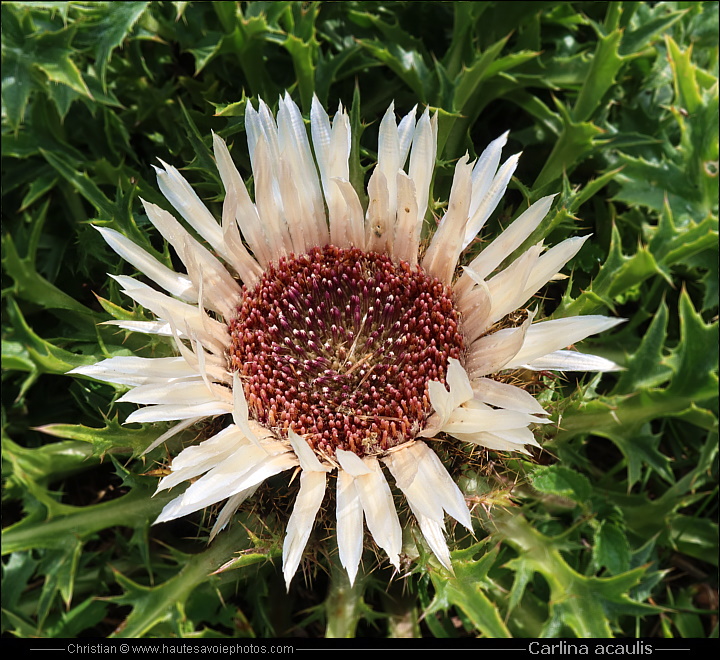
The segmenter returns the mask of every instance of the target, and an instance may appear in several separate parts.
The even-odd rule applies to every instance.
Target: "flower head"
[[[363,523],[394,566],[399,567],[402,530],[386,473],[405,497],[427,543],[443,566],[452,569],[444,532],[445,513],[473,531],[466,500],[431,447],[439,435],[494,450],[527,452],[526,445],[537,445],[531,428],[548,421],[544,410],[529,393],[495,376],[512,369],[609,371],[617,367],[605,359],[562,349],[620,322],[600,315],[535,322],[533,311],[508,316],[518,310],[576,254],[586,238],[571,238],[544,252],[542,244],[535,244],[503,269],[499,268],[532,233],[551,207],[552,196],[534,203],[456,275],[463,254],[498,204],[517,165],[517,154],[500,164],[506,134],[491,143],[474,164],[465,156],[457,162],[447,209],[424,250],[421,239],[436,155],[437,121],[427,110],[416,120],[415,108],[397,124],[392,105],[380,123],[377,164],[368,182],[366,211],[349,180],[350,122],[341,105],[332,122],[315,98],[311,114],[312,147],[299,109],[286,94],[275,118],[265,103],[247,106],[245,122],[254,181],[254,202],[221,139],[213,135],[215,156],[225,192],[221,223],[215,219],[176,168],[164,163],[157,173],[161,191],[194,233],[158,206],[143,201],[148,218],[177,253],[187,272],[175,273],[117,231],[97,227],[110,246],[167,293],[125,276],[115,276],[127,295],[156,315],[156,322],[113,322],[127,330],[166,336],[175,343],[177,358],[115,357],[71,372],[130,387],[121,400],[144,405],[126,419],[130,422],[178,422],[147,449],[208,417],[229,416],[226,428],[179,453],[157,489],[165,491],[189,480],[192,485],[167,505],[156,522],[167,521],[225,501],[210,535],[214,536],[266,479],[281,472],[300,469],[300,485],[282,551],[287,585],[296,572],[330,479],[335,483],[338,555],[352,582],[357,573],[364,543]]]

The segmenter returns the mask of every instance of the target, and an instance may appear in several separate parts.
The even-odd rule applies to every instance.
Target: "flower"
[[[311,112],[312,147],[299,109],[286,93],[275,119],[265,102],[247,106],[245,120],[254,184],[253,203],[222,139],[213,135],[214,154],[226,194],[219,224],[177,169],[165,163],[157,171],[159,189],[206,246],[165,210],[143,200],[148,218],[180,257],[188,273],[176,273],[114,229],[96,227],[110,247],[167,293],[126,276],[113,276],[129,297],[153,313],[157,321],[113,321],[123,329],[170,337],[178,357],[115,357],[69,372],[131,388],[120,400],[143,405],[126,422],[178,422],[148,447],[148,451],[184,429],[207,418],[231,414],[232,422],[213,436],[180,452],[157,490],[193,482],[164,508],[156,523],[168,521],[226,500],[210,534],[212,539],[265,480],[283,471],[300,470],[300,488],[288,524],[283,550],[283,572],[288,586],[298,567],[328,485],[328,473],[335,473],[338,552],[352,583],[356,577],[364,543],[363,518],[375,542],[398,569],[401,550],[401,526],[384,467],[404,495],[429,547],[447,570],[453,570],[443,528],[446,513],[472,532],[471,516],[462,494],[431,446],[440,435],[494,450],[527,452],[526,445],[537,445],[531,427],[548,422],[545,411],[529,393],[492,375],[511,369],[612,371],[617,366],[602,358],[561,349],[617,324],[620,320],[592,315],[535,322],[531,311],[509,319],[576,254],[587,238],[571,238],[546,251],[537,243],[502,270],[500,266],[531,234],[552,206],[552,195],[535,202],[455,276],[460,259],[502,197],[517,164],[518,154],[499,164],[507,133],[491,143],[474,164],[466,156],[457,161],[448,206],[425,250],[420,244],[436,156],[437,118],[426,110],[417,121],[415,108],[397,124],[392,104],[379,125],[378,162],[369,180],[367,212],[349,180],[351,133],[348,115],[341,105],[332,122],[316,98]]]

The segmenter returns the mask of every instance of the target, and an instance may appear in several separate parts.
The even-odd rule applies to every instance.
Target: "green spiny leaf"
[[[539,468],[533,472],[531,482],[534,487],[542,492],[568,498],[577,503],[584,504],[591,494],[591,484],[584,475],[561,465],[553,465]]]
[[[151,426],[145,426],[141,429],[130,429],[120,424],[114,419],[107,419],[105,428],[94,428],[72,424],[52,424],[38,427],[37,430],[52,436],[91,444],[93,456],[102,456],[111,451],[121,452],[131,450],[134,456],[141,455],[153,441],[160,436],[162,432]]]
[[[13,290],[17,296],[45,308],[67,310],[77,313],[91,320],[96,314],[82,305],[39,275],[35,268],[35,255],[30,254],[22,259],[18,253],[11,235],[6,235],[3,240],[3,264],[8,275],[12,277],[14,281]]]
[[[198,586],[208,581],[208,577],[227,562],[236,552],[241,551],[248,546],[248,537],[243,526],[236,524],[218,536],[208,549],[189,558],[177,575],[169,580],[157,586],[147,587],[138,584],[116,572],[116,578],[125,591],[125,595],[113,598],[116,602],[130,604],[133,609],[121,628],[113,636],[126,638],[138,637],[143,635],[159,623],[178,616],[182,618],[187,600]]]
[[[646,20],[634,24],[631,30],[626,28],[625,34],[623,35],[619,50],[619,55],[625,57],[639,55],[641,50],[645,48],[677,22],[684,16],[685,11],[668,11],[663,7],[660,12]]]
[[[96,360],[91,356],[78,355],[57,347],[43,339],[31,330],[24,319],[16,302],[10,299],[8,303],[8,312],[12,320],[16,340],[24,346],[28,355],[41,373],[65,374],[73,368],[80,366],[94,363]]]
[[[640,346],[626,361],[626,370],[621,374],[615,389],[616,394],[631,393],[643,388],[656,387],[670,379],[671,372],[667,365],[662,365],[663,349],[665,344],[668,316],[668,310],[667,306],[663,300],[642,339]]]
[[[86,173],[80,173],[65,155],[55,152],[47,151],[41,148],[40,152],[61,177],[69,183],[89,202],[93,205],[102,218],[111,219],[115,214],[115,207],[112,203]]]
[[[572,119],[569,113],[561,101],[556,98],[555,103],[562,121],[562,130],[558,139],[554,146],[552,151],[534,184],[533,188],[541,188],[556,180],[565,172],[570,172],[579,161],[595,149],[595,138],[602,133],[602,129],[589,122]]]
[[[57,505],[59,515],[47,520],[38,520],[27,518],[4,529],[2,535],[2,554],[40,548],[52,548],[63,547],[69,538],[87,539],[93,534],[100,530],[116,526],[136,527],[147,524],[158,516],[162,509],[176,494],[163,493],[153,496],[155,480],[145,478],[146,486],[134,488],[130,493],[108,502],[81,507]]]
[[[503,539],[518,550],[519,556],[508,564],[514,568],[525,563],[530,569],[541,573],[549,585],[551,594],[550,607],[551,619],[558,618],[579,637],[612,637],[610,622],[603,607],[609,603],[628,604],[633,602],[628,595],[629,590],[639,582],[646,570],[642,567],[611,578],[586,577],[576,572],[564,559],[552,539],[541,534],[531,526],[523,516],[502,514],[495,514],[494,523]]]
[[[121,45],[125,39],[129,37],[135,24],[146,10],[150,2],[124,2],[120,3],[110,3],[97,12],[97,20],[94,24],[92,30],[95,41],[98,71],[104,89],[106,86],[106,72],[113,51]]]
[[[577,122],[584,122],[591,118],[608,90],[614,84],[616,76],[623,64],[624,59],[619,55],[618,48],[623,34],[622,30],[616,30],[605,36],[601,35],[598,40],[595,52],[592,58],[591,65],[579,94],[573,110],[573,119]]]
[[[33,59],[30,53],[26,52],[24,45],[25,33],[15,9],[10,5],[3,2],[2,11],[3,39],[2,44],[2,102],[12,128],[17,131],[24,118],[24,114],[34,87]]]
[[[627,571],[630,566],[630,549],[624,529],[622,529],[608,521],[601,521],[595,536],[595,545],[593,551],[593,563],[599,569],[605,566],[611,574],[617,575]]]
[[[702,104],[702,99],[696,73],[697,67],[691,62],[691,49],[681,50],[678,45],[671,37],[667,35],[666,42],[670,61],[673,71],[675,88],[679,104],[690,114],[695,113]]]
[[[446,570],[430,570],[430,576],[437,592],[435,605],[431,605],[429,612],[433,612],[442,602],[458,607],[471,621],[474,626],[486,636],[496,638],[509,638],[511,635],[496,606],[487,595],[487,590],[493,587],[488,577],[488,573],[497,556],[495,552],[482,552],[480,559],[472,559],[473,555],[478,551],[476,547],[456,554],[453,560],[454,576],[448,576]]]
[[[681,337],[680,344],[666,362],[673,370],[674,375],[667,393],[679,396],[690,397],[697,401],[715,397],[717,393],[718,379],[717,375],[718,363],[718,322],[706,324],[700,315],[696,312],[686,291],[682,291],[679,304]]]
[[[72,58],[73,51],[70,44],[77,30],[73,27],[53,32],[40,32],[29,40],[32,46],[35,61],[34,65],[40,70],[47,75],[50,81],[64,85],[81,95],[92,99],[92,95]]]

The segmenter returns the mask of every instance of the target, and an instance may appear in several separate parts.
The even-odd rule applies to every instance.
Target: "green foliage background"
[[[7,2],[2,5],[3,368],[2,421],[4,499],[2,627],[14,636],[371,636],[500,637],[717,636],[717,384],[718,4],[714,2]],[[111,225],[170,264],[171,256],[143,214],[137,197],[168,207],[153,181],[157,157],[181,167],[210,208],[219,209],[223,191],[209,151],[211,130],[228,140],[241,173],[250,175],[242,122],[246,103],[260,95],[272,105],[286,88],[308,114],[313,93],[332,111],[340,101],[350,108],[355,133],[353,181],[362,186],[380,116],[393,99],[399,114],[418,104],[439,110],[439,163],[433,198],[446,200],[454,161],[467,150],[473,155],[506,130],[512,130],[506,153],[525,151],[509,193],[483,235],[488,238],[539,196],[560,191],[554,210],[529,241],[553,244],[573,234],[595,234],[569,266],[570,282],[551,284],[540,303],[548,314],[604,313],[630,319],[619,331],[586,342],[585,349],[612,358],[627,368],[618,375],[544,380],[543,400],[555,420],[534,460],[477,453],[468,460],[454,456],[455,471],[474,508],[476,536],[452,538],[455,576],[443,571],[408,525],[406,577],[397,578],[367,550],[363,576],[352,589],[336,566],[331,533],[317,525],[304,570],[285,597],[279,558],[289,502],[286,476],[270,482],[256,505],[207,546],[208,517],[149,527],[170,496],[151,497],[167,456],[195,437],[197,430],[141,459],[138,454],[163,430],[120,425],[133,406],[115,403],[121,388],[63,376],[70,368],[113,355],[164,355],[169,346],[98,323],[113,318],[145,318],[143,309],[131,308],[106,273],[131,273],[89,224]]]

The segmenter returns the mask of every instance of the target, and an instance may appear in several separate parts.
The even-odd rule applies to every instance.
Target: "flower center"
[[[229,352],[230,368],[240,373],[251,415],[265,426],[281,431],[290,428],[304,437],[314,450],[332,456],[336,448],[352,451],[360,456],[379,454],[414,437],[423,428],[431,411],[427,385],[430,380],[444,380],[449,357],[460,358],[463,347],[458,318],[449,289],[436,279],[405,262],[395,263],[386,255],[357,249],[328,246],[300,255],[280,258],[278,265],[270,265],[252,291],[245,290],[243,301],[230,325],[232,343]]]

